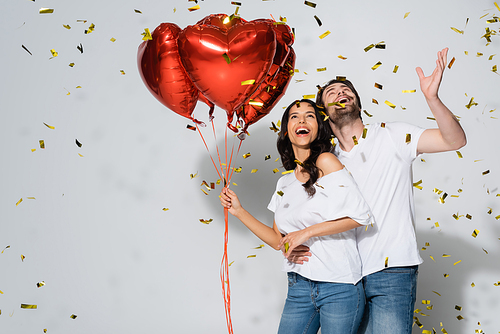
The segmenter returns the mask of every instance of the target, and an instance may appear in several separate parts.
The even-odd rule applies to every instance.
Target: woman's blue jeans
[[[362,283],[353,284],[312,281],[296,273],[288,272],[288,293],[281,319],[279,327],[278,334],[316,334],[320,326],[322,334],[338,333],[343,334],[356,333],[362,317],[365,304],[365,298]]]

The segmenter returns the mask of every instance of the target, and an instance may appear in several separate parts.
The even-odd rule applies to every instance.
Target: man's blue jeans
[[[378,272],[369,275],[363,278],[363,282],[366,298],[365,312],[358,334],[411,334],[412,330],[413,316],[414,306],[416,298],[416,293],[418,270],[418,266],[411,266],[409,267],[400,267],[388,268]]]
[[[356,333],[362,317],[365,303],[365,298],[361,282],[355,285],[351,284],[313,281],[293,272],[288,272],[288,293],[281,319],[278,334],[316,334],[320,326],[322,334],[338,333],[345,334]]]

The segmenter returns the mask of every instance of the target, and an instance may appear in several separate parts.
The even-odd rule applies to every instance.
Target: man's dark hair
[[[340,81],[337,77],[337,79],[333,79],[323,86],[319,88],[316,98],[316,104],[321,107],[324,107],[326,111],[327,107],[327,106],[324,105],[323,97],[323,93],[327,87],[331,85],[336,83],[340,83],[345,85],[350,88],[350,89],[355,95],[357,99],[357,104],[360,110],[359,116],[361,119],[361,108],[362,110],[361,102],[360,98],[354,86],[350,81],[346,79],[341,79]]]
[[[314,185],[319,177],[319,169],[316,165],[317,159],[321,153],[330,152],[332,147],[331,139],[333,135],[331,128],[326,120],[324,122],[324,115],[321,114],[320,110],[313,101],[306,99],[296,100],[289,105],[282,116],[281,125],[281,130],[278,136],[277,144],[277,148],[280,155],[283,166],[286,170],[292,170],[296,168],[297,164],[292,145],[287,132],[290,109],[294,106],[301,103],[307,103],[314,108],[318,125],[318,132],[317,136],[310,146],[310,154],[308,158],[302,162],[302,166],[309,175],[309,180],[302,185],[309,196],[313,196],[315,193]]]

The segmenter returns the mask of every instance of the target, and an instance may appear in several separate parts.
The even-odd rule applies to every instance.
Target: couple
[[[438,129],[424,129],[405,123],[384,123],[364,125],[361,119],[361,102],[352,82],[333,80],[319,90],[316,103],[308,100],[296,101],[287,108],[282,119],[282,127],[277,143],[283,166],[293,172],[280,178],[268,208],[276,214],[273,229],[257,220],[241,206],[237,196],[232,190],[224,188],[221,194],[221,203],[256,235],[269,245],[285,254],[284,270],[288,273],[289,288],[278,333],[317,333],[320,326],[323,334],[332,333],[411,333],[418,267],[422,260],[419,255],[415,236],[412,173],[411,164],[418,154],[456,150],[466,144],[465,133],[452,113],[439,99],[438,92],[447,58],[447,48],[438,53],[435,70],[428,78],[417,68],[421,89],[438,125]],[[326,124],[317,106],[324,106],[329,118]],[[333,153],[329,140],[332,132],[338,140]]]

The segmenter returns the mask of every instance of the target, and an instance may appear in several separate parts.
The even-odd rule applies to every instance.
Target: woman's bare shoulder
[[[327,175],[333,172],[340,170],[344,167],[342,164],[334,154],[327,152],[320,154],[317,160],[316,164],[318,168],[322,171],[322,176]]]

